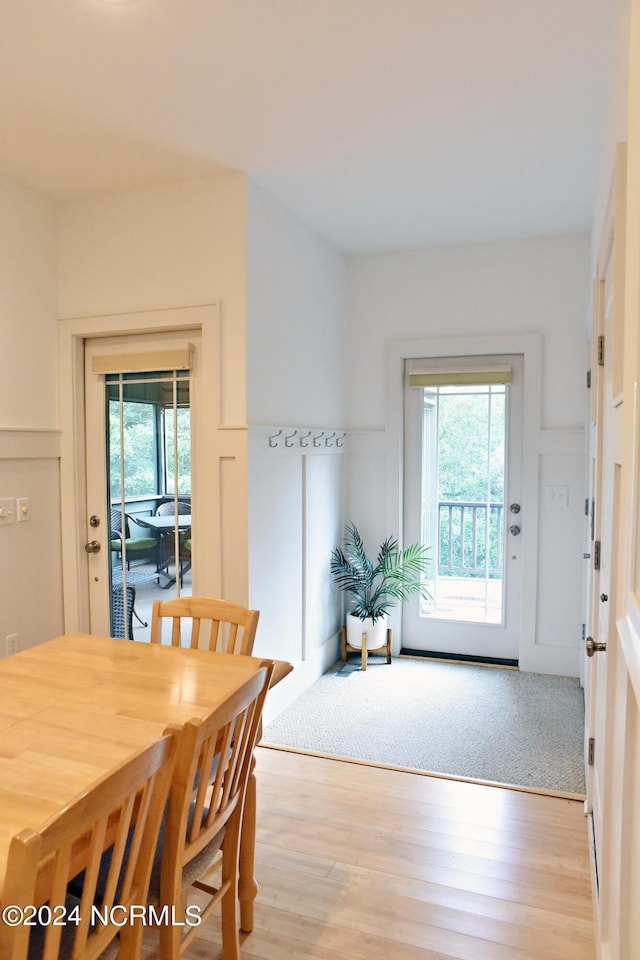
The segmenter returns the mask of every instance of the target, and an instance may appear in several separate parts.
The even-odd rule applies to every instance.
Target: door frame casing
[[[102,338],[198,329],[201,334],[201,406],[206,416],[194,422],[193,493],[198,500],[197,526],[208,532],[208,537],[194,537],[194,569],[203,570],[204,581],[197,588],[215,595],[221,593],[222,579],[220,490],[214,484],[219,472],[211,467],[225,453],[219,449],[222,442],[220,371],[221,364],[219,303],[204,305],[103,316],[61,319],[58,328],[58,355],[61,440],[60,471],[64,629],[66,633],[89,632],[88,558],[84,550],[87,526],[87,503],[85,473],[84,358],[85,340]],[[237,459],[246,463],[246,427],[239,428],[242,438],[239,446],[229,437]],[[238,567],[246,569],[246,556],[237,555]],[[197,496],[200,489],[208,495]]]
[[[393,341],[388,344],[387,361],[388,381],[387,385],[388,407],[387,440],[387,524],[391,530],[402,531],[404,506],[404,362],[409,359],[451,357],[478,357],[503,354],[522,354],[524,367],[522,461],[523,476],[522,497],[522,515],[527,521],[527,536],[522,543],[522,594],[521,598],[519,656],[520,670],[538,670],[539,659],[536,655],[536,599],[538,556],[538,534],[539,440],[541,424],[542,335],[535,333]]]

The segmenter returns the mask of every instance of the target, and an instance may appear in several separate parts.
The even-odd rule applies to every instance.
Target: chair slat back
[[[252,654],[259,616],[259,612],[225,600],[206,597],[185,597],[173,600],[154,602],[152,610],[151,633],[151,642],[162,643],[162,620],[171,620],[171,646],[180,646],[187,627],[191,627],[190,644],[191,648],[197,648],[204,644],[205,637],[201,637],[201,626],[203,621],[209,623],[209,637],[205,647],[212,651],[244,655]]]
[[[183,867],[234,821],[234,830],[239,831],[244,798],[254,750],[259,731],[264,702],[274,669],[274,661],[262,661],[258,672],[204,721],[191,721],[186,724],[172,782],[163,849],[161,884],[161,900],[168,903],[180,887]]]
[[[125,957],[139,956],[141,941],[141,922],[120,926],[121,910],[137,904],[145,904],[154,854],[173,769],[178,735],[175,729],[168,729],[165,735],[114,772],[104,777],[38,830],[25,830],[11,839],[2,902],[21,907],[47,905],[53,917],[65,918],[68,908],[67,884],[84,871],[81,901],[75,905],[76,917],[66,924],[46,924],[37,928],[0,924],[0,957],[4,960],[28,960],[31,928],[43,941],[41,960],[53,960],[70,955],[70,943],[64,941],[73,936],[73,960],[95,960],[120,933]],[[103,853],[110,848],[111,854],[105,889],[98,922],[93,910]],[[110,912],[117,904],[120,914]]]

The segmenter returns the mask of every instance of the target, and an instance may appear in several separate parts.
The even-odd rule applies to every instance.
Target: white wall
[[[354,433],[349,461],[348,515],[358,523],[365,538],[377,544],[387,533],[399,534],[399,518],[386,507],[396,499],[401,477],[389,446],[389,411],[394,407],[387,392],[387,359],[390,342],[443,337],[454,338],[538,333],[542,336],[541,433],[538,446],[540,478],[539,515],[538,619],[534,645],[520,653],[522,668],[578,675],[581,626],[581,587],[584,511],[584,455],[583,434],[586,403],[585,378],[587,366],[585,324],[590,292],[589,237],[580,235],[352,257],[348,266],[349,393],[348,402],[350,432]],[[542,494],[547,483],[569,487],[569,506],[560,520]]]
[[[59,297],[58,312],[60,317],[81,317],[190,306],[221,301],[223,365],[235,373],[225,381],[222,402],[222,417],[224,424],[245,424],[244,361],[245,357],[244,192],[244,175],[235,173],[113,194],[67,203],[61,208],[59,232]]]
[[[346,387],[345,381],[344,258],[267,193],[249,180],[247,186],[247,418],[250,424],[301,423],[321,427],[344,424]]]
[[[249,531],[250,603],[261,611],[255,650],[258,654],[279,656],[294,663],[294,672],[269,695],[268,712],[272,716],[338,658],[339,604],[331,589],[328,572],[330,550],[340,536],[344,449],[329,438],[345,424],[344,329],[344,259],[256,184],[247,183],[247,404],[249,427]]]
[[[616,17],[616,41],[604,140],[602,146],[599,190],[594,212],[592,234],[592,267],[594,272],[603,230],[603,223],[609,200],[609,195],[614,173],[616,145],[627,140],[627,123],[629,96],[629,42],[631,7],[631,0],[618,0],[613,6],[609,14]]]
[[[5,653],[5,636],[18,633],[20,648],[34,645],[62,633],[61,574],[59,499],[59,445],[57,410],[55,283],[55,207],[49,201],[10,181],[0,179],[0,324],[3,370],[0,380],[0,498],[29,497],[31,508],[30,522],[0,526],[0,657]],[[37,595],[38,603],[28,602],[28,597]]]

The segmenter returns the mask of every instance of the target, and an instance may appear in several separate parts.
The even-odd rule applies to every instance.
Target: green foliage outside
[[[488,564],[491,577],[498,578],[502,576],[502,511],[497,505],[502,505],[504,500],[505,408],[505,392],[439,393],[439,422],[438,500],[485,504],[475,509],[475,544],[474,539],[474,510],[469,507],[455,507],[452,511],[452,526],[450,532],[448,509],[440,510],[439,533],[439,574],[483,576],[488,551]],[[491,405],[491,434],[489,438],[489,405]],[[492,506],[487,507],[487,498]]]
[[[505,393],[484,394],[441,394],[439,401],[439,463],[438,494],[439,500],[474,501],[487,501],[487,469],[489,473],[490,502],[503,502],[504,494]],[[490,396],[491,400],[491,448],[488,458],[488,417]]]
[[[177,408],[177,415],[178,481],[178,495],[188,495],[191,491],[191,469],[190,412],[190,408]],[[165,411],[166,463],[165,493],[174,494],[175,445],[174,440],[174,410],[168,407]]]
[[[149,496],[161,493],[173,494],[174,447],[173,424],[173,411],[170,407],[165,413],[166,459],[167,483],[161,483],[158,473],[162,458],[158,456],[156,429],[156,404],[124,401],[123,406],[123,436],[125,497]],[[109,405],[109,463],[111,500],[121,499],[120,420],[119,402],[111,401]],[[188,408],[178,408],[178,494],[190,494],[191,484],[190,457],[190,412]]]

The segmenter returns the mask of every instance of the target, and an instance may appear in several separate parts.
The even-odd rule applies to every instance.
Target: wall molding
[[[0,428],[0,460],[49,459],[59,459],[61,454],[61,429],[21,428]]]

